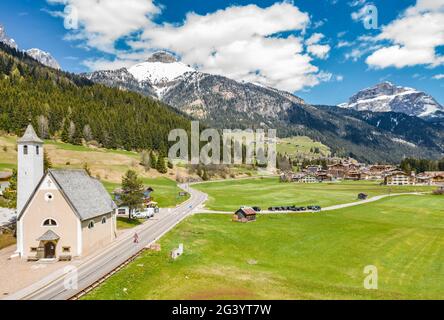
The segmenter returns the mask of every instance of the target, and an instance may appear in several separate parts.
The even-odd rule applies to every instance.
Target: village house
[[[399,186],[408,185],[415,185],[416,183],[416,179],[415,175],[409,175],[402,171],[394,171],[390,174],[384,177],[384,184],[387,185],[401,185]]]
[[[300,183],[316,183],[320,182],[318,178],[317,178],[315,174],[313,174],[302,172],[304,173],[300,173],[293,175],[292,181]]]
[[[242,207],[239,209],[233,214],[232,221],[239,222],[249,222],[256,221],[256,211],[253,209],[249,207]]]
[[[325,170],[321,170],[316,173],[316,178],[317,178],[319,182],[329,181],[333,181],[335,179]]]
[[[49,170],[44,174],[43,153],[43,141],[39,139],[31,125],[29,125],[23,137],[18,140],[18,173],[17,208],[18,217],[17,228],[17,250],[21,258],[32,260],[46,259],[51,260],[69,260],[73,258],[87,255],[102,248],[113,241],[116,237],[116,219],[115,212],[116,206],[104,187],[99,181],[89,176],[85,170]]]
[[[310,165],[306,167],[304,171],[312,174],[316,174],[318,172],[322,170],[322,166],[318,165]]]
[[[114,199],[118,207],[117,211],[118,215],[124,215],[129,216],[130,212],[130,208],[123,203],[122,200],[122,196],[124,192],[121,188],[117,188],[113,192]],[[152,195],[154,191],[153,187],[148,187],[144,189],[142,197],[143,204],[144,208],[156,208],[155,212],[158,212],[158,203],[154,201]]]
[[[416,177],[416,184],[423,185],[431,185],[432,183],[432,177],[426,175],[422,173],[423,174],[418,174]]]
[[[367,170],[369,177],[369,179],[374,180],[378,180],[383,179],[392,172],[397,170],[395,166],[389,165],[383,165],[377,164],[379,165],[373,165],[369,166]]]
[[[361,180],[361,172],[357,170],[351,170],[347,172],[346,171],[344,178],[346,180],[355,180],[353,181]]]
[[[423,175],[430,177],[431,179],[431,184],[434,185],[444,185],[444,171],[427,171],[423,173],[425,174]]]

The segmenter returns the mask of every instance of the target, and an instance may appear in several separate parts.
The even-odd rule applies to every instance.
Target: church
[[[69,260],[87,255],[100,249],[114,241],[116,237],[116,205],[100,181],[89,176],[85,170],[63,170],[50,169],[44,173],[44,155],[43,142],[37,135],[30,124],[24,135],[18,140],[17,199],[17,251],[21,258],[32,261],[43,260]]]

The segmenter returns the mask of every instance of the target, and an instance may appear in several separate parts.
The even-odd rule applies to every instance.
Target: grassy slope
[[[330,149],[326,146],[319,142],[314,141],[308,137],[304,136],[296,136],[288,138],[279,139],[277,146],[277,151],[283,154],[285,153],[291,155],[305,156],[312,157],[316,156],[318,157],[321,155],[326,156],[331,154]],[[316,148],[316,147],[320,149],[320,154],[311,153],[310,150]]]
[[[234,210],[238,208],[242,205],[253,206],[257,205],[264,209],[271,206],[288,205],[316,205],[327,206],[356,201],[358,193],[363,192],[367,193],[370,197],[383,194],[391,193],[418,191],[427,191],[432,190],[431,187],[421,187],[417,186],[409,187],[392,187],[382,186],[377,182],[360,181],[356,182],[327,183],[313,184],[285,183],[280,183],[278,178],[267,178],[263,179],[249,179],[237,181],[229,181],[213,183],[205,183],[194,185],[193,187],[208,194],[209,199],[205,207],[215,210]]]
[[[444,224],[444,197],[430,196],[402,196],[329,213],[258,216],[258,222],[246,224],[233,223],[227,215],[196,215],[186,220],[161,240],[162,252],[147,252],[92,293],[86,299],[345,299],[441,299],[444,288]],[[379,290],[364,290],[363,283],[365,276],[363,270],[366,265],[374,265],[378,268]],[[174,262],[169,259],[169,251],[182,242],[185,247],[185,254]]]
[[[129,169],[133,169],[143,178],[144,182],[147,186],[152,186],[155,190],[153,195],[158,202],[160,207],[167,207],[174,206],[188,198],[186,197],[177,198],[177,194],[181,191],[173,180],[160,176],[155,170],[145,171],[143,167],[139,165],[140,157],[138,153],[121,150],[98,149],[84,146],[79,146],[48,140],[45,143],[45,147],[55,168],[82,168],[84,163],[88,163],[93,175],[99,177],[109,192],[120,186],[121,176]],[[10,136],[0,136],[0,170],[16,168],[16,164],[17,154],[15,149],[16,141],[16,137]],[[7,152],[4,152],[3,147],[7,147]]]

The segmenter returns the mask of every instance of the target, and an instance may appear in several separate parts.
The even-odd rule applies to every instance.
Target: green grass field
[[[277,152],[290,155],[296,156],[317,157],[322,156],[326,156],[331,154],[329,147],[326,146],[319,142],[314,141],[308,137],[304,136],[296,136],[292,137],[279,139],[277,146]],[[317,148],[319,149],[319,153],[317,154],[313,152]]]
[[[179,194],[182,190],[177,186],[176,182],[170,179],[162,177],[150,179],[151,178],[142,178],[144,185],[148,187],[149,186],[154,189],[153,196],[153,200],[157,202],[160,208],[170,207],[174,207],[179,204],[188,199],[190,195],[179,197]],[[105,181],[103,183],[105,187],[110,193],[115,189],[120,187],[120,183],[114,183]]]
[[[144,221],[145,220],[139,219],[131,219],[123,217],[117,217],[117,229],[121,230],[133,228],[143,223]]]
[[[217,215],[203,214],[190,217],[165,236],[160,242],[162,246],[162,252],[147,252],[86,297],[85,299],[412,299],[444,299],[444,279],[444,197],[427,195],[421,196],[406,195],[327,213],[284,214],[260,215],[255,223],[242,224],[231,222],[229,215]],[[364,290],[364,266],[375,265],[378,271],[378,290]],[[176,261],[169,259],[169,251],[179,243],[184,243],[185,254]]]
[[[347,181],[339,183],[322,183],[310,184],[288,183],[280,183],[278,178],[259,178],[234,181],[233,180],[214,183],[203,183],[194,185],[193,187],[206,193],[210,196],[206,204],[207,208],[214,210],[230,211],[238,209],[241,205],[250,206],[258,206],[265,210],[271,206],[300,205],[314,205],[327,206],[357,201],[357,197],[358,193],[363,192],[367,194],[371,197],[383,194],[419,191],[432,191],[433,187],[411,186],[391,187],[385,186],[381,186],[379,182],[359,181]]]

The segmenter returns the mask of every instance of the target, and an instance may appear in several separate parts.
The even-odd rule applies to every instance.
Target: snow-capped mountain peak
[[[164,52],[158,52],[150,56],[147,61],[134,65],[127,70],[140,82],[149,81],[153,85],[163,87],[177,78],[188,72],[193,72],[196,70],[183,63],[178,61],[175,57],[168,53]]]
[[[18,49],[18,46],[14,39],[8,37],[6,33],[5,29],[0,23],[0,42],[4,43],[11,47],[15,49]]]
[[[390,82],[386,81],[369,88],[363,89],[349,99],[348,103],[339,104],[340,107],[354,109],[360,111],[385,112],[395,112],[404,113],[411,116],[415,116],[423,118],[429,118],[440,117],[444,111],[444,107],[439,104],[433,97],[413,88],[407,87],[397,86]]]
[[[37,48],[33,48],[26,51],[27,54],[44,65],[56,69],[61,69],[59,64],[55,58],[51,56],[51,54]]]

